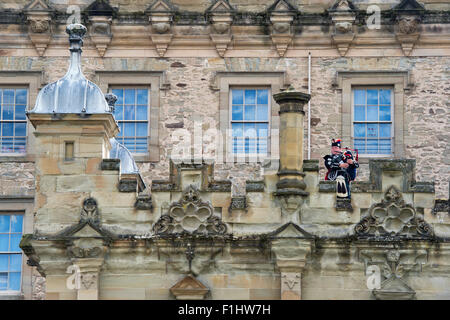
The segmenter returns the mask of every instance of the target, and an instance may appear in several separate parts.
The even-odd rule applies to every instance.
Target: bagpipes
[[[348,159],[355,160],[357,163],[359,158],[358,155],[358,149],[352,149],[348,147],[345,147],[341,149],[344,149],[345,151],[343,153],[343,159],[345,163]],[[349,181],[351,181],[355,180],[356,176],[356,166],[352,166],[347,169],[347,173],[349,174]],[[350,152],[353,151],[355,152],[355,158],[353,158],[353,154]]]

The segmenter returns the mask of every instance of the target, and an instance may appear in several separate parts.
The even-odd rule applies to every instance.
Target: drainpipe
[[[308,102],[308,152],[307,159],[309,160],[311,156],[311,132],[310,134],[311,128],[311,112],[310,99]],[[308,93],[310,96],[311,92],[311,52],[309,52],[308,55]]]

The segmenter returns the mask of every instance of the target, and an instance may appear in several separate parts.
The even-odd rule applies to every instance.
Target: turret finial
[[[87,31],[87,29],[84,25],[80,24],[71,24],[66,27],[66,33],[69,34],[70,50],[71,51],[81,51],[81,48],[83,44],[83,38]]]

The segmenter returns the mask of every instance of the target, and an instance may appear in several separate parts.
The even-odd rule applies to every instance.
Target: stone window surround
[[[215,73],[211,86],[211,90],[219,91],[219,129],[226,138],[226,142],[223,145],[223,154],[225,154],[228,162],[248,162],[250,157],[237,156],[232,153],[230,141],[230,137],[226,135],[227,131],[231,132],[230,127],[230,109],[231,111],[230,98],[231,88],[242,87],[270,87],[271,99],[269,103],[270,107],[269,130],[274,129],[279,129],[279,105],[273,100],[273,94],[280,92],[282,89],[286,89],[289,85],[285,71],[260,71],[254,72],[242,71],[234,72],[220,71]],[[279,154],[278,145],[278,139],[272,139],[269,131],[268,147],[268,152],[265,160]]]
[[[157,162],[160,160],[159,135],[160,94],[160,90],[166,90],[169,86],[165,78],[165,73],[162,71],[96,71],[99,86],[104,93],[108,92],[110,87],[121,86],[119,85],[130,86],[134,85],[139,86],[148,86],[150,91],[150,109],[148,122],[149,124],[149,134],[148,155],[134,155],[134,159],[138,162]]]
[[[368,163],[369,158],[401,158],[405,156],[404,135],[404,93],[409,92],[413,85],[411,82],[411,76],[409,71],[388,71],[337,71],[334,86],[342,92],[342,106],[341,131],[343,141],[351,141],[352,135],[352,91],[353,87],[362,86],[389,86],[393,87],[394,95],[394,109],[392,114],[393,118],[394,131],[393,150],[393,155],[389,157],[376,155],[360,157],[360,163]]]
[[[33,222],[34,196],[0,196],[0,214],[24,214],[23,225],[23,234],[28,234],[33,233]],[[0,300],[18,300],[22,299],[31,300],[32,296],[32,283],[33,267],[27,265],[27,258],[25,254],[22,255],[22,277],[21,294],[0,291]]]
[[[28,88],[28,103],[27,110],[31,110],[34,107],[39,91],[44,83],[43,78],[43,71],[0,71],[0,86],[3,87],[9,86],[14,87],[23,86]],[[0,154],[0,162],[13,162],[34,161],[33,151],[34,143],[34,135],[33,137],[34,128],[28,120],[27,123],[27,129],[26,154]]]

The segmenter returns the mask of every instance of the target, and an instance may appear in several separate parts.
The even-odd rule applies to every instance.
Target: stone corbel
[[[232,38],[231,30],[231,26],[233,21],[233,9],[230,5],[227,0],[218,0],[207,10],[207,14],[209,18],[211,24],[210,37],[212,41],[215,45],[219,56],[224,57],[226,51],[228,46],[231,42]]]
[[[416,15],[401,15],[397,17],[397,22],[395,26],[395,34],[396,38],[400,45],[405,56],[410,56],[411,52],[418,40],[420,36],[418,30],[420,23],[420,17]]]
[[[106,50],[112,39],[111,25],[112,21],[112,17],[108,16],[93,16],[89,17],[90,25],[90,37],[97,49],[100,56],[104,57]]]
[[[290,43],[292,42],[294,35],[292,28],[292,24],[294,19],[294,15],[287,13],[281,13],[273,12],[270,18],[271,24],[271,33],[270,33],[272,41],[276,47],[279,56],[282,57],[284,56]]]
[[[159,56],[162,57],[164,56],[171,42],[173,35],[172,27],[173,17],[173,9],[171,5],[167,2],[163,0],[159,0],[152,4],[146,12],[148,16],[150,24],[150,36],[153,43]]]
[[[276,259],[276,263],[281,275],[281,300],[301,300],[301,280],[303,271],[312,248],[312,243],[310,240],[302,239],[287,239],[272,240],[272,251],[275,255]]]
[[[51,19],[51,15],[53,11],[44,0],[34,0],[25,8],[24,12],[26,16],[28,24],[28,34],[30,39],[39,55],[42,57],[45,51],[51,40],[52,36]]]
[[[329,15],[331,16],[333,28],[333,32],[332,36],[333,42],[336,46],[340,56],[345,56],[355,36],[354,31],[354,26],[356,15],[354,11],[354,7],[349,1],[341,0],[336,2],[334,6],[329,10]]]
[[[77,300],[98,300],[99,274],[104,262],[104,257],[108,249],[108,246],[103,245],[102,240],[84,239],[74,241],[75,242],[67,248],[68,255],[71,257],[72,267],[71,268],[75,275],[74,280],[75,289],[77,290]]]

